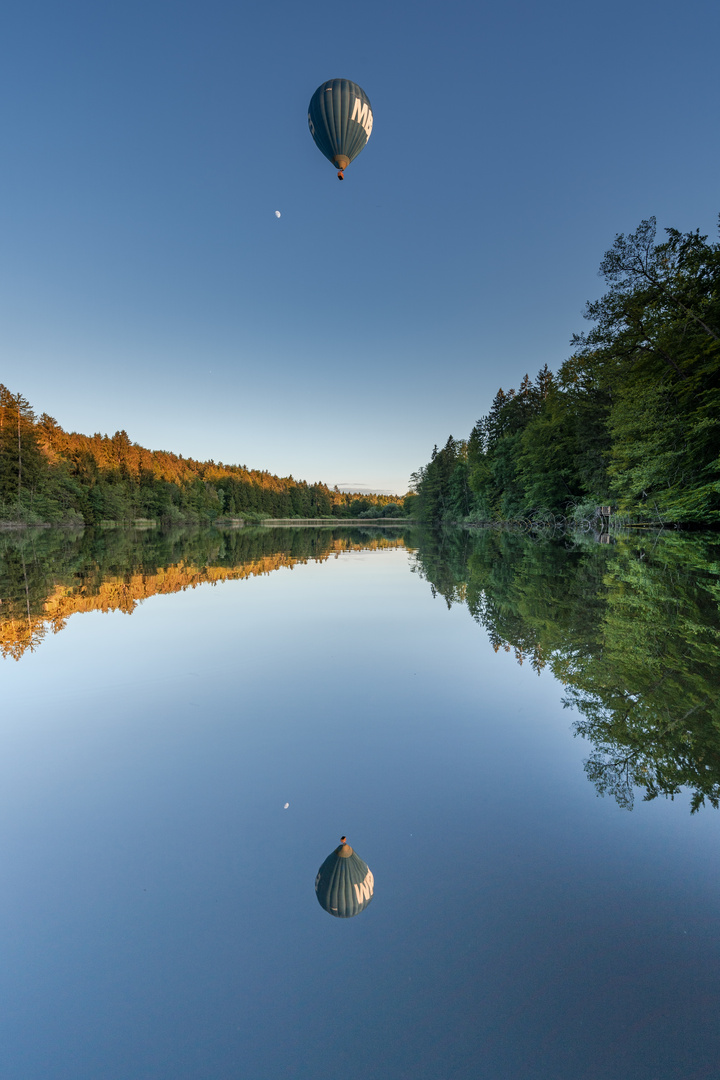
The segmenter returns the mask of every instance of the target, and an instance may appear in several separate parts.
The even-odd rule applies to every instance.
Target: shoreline
[[[395,527],[414,523],[408,518],[381,518],[268,518],[260,520],[254,520],[238,518],[209,521],[188,520],[167,522],[156,519],[135,519],[127,521],[102,521],[96,524],[91,524],[84,522],[42,522],[30,523],[7,521],[0,521],[0,532],[5,531],[10,532],[31,529],[46,529],[50,528],[82,530],[88,528],[111,529],[142,529],[146,530],[167,527],[181,527],[194,526],[218,528],[241,528],[258,526],[277,527],[365,525],[391,525]]]

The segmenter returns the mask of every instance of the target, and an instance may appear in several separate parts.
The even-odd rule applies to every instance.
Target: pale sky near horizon
[[[409,476],[449,434],[464,438],[497,392],[566,359],[585,304],[604,290],[596,268],[617,232],[632,232],[643,218],[717,238],[719,184],[717,48],[720,8],[715,0],[585,3],[371,2],[315,7],[274,0],[263,5],[157,0],[110,5],[10,0],[4,10],[0,40],[0,380],[71,431],[112,433],[122,428],[141,445],[341,486],[405,492]],[[316,86],[336,76],[361,84],[374,107],[373,135],[340,184],[307,132],[307,105]]]

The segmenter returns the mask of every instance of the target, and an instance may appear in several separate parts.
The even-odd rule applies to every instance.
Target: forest
[[[684,234],[670,227],[663,242],[656,242],[656,220],[650,217],[631,235],[618,234],[599,271],[609,289],[599,300],[589,302],[583,315],[593,326],[572,339],[572,353],[554,373],[545,364],[532,382],[527,373],[517,389],[499,389],[487,414],[479,419],[466,439],[449,438],[412,477],[412,514],[424,523],[534,520],[552,515],[578,520],[591,519],[601,506],[609,506],[619,522],[708,527],[720,524],[720,243],[711,244],[697,231]]]
[[[619,234],[599,266],[608,290],[599,300],[589,302],[584,313],[592,328],[572,338],[572,352],[554,374],[546,363],[532,381],[527,373],[517,389],[499,389],[487,414],[479,419],[466,439],[449,438],[412,477],[408,496],[358,495],[237,465],[197,461],[169,452],[148,450],[131,441],[124,429],[111,436],[68,433],[47,413],[37,419],[27,399],[0,384],[0,522],[98,525],[148,519],[169,524],[274,518],[371,518],[409,516],[423,524],[534,520],[558,517],[585,521],[607,506],[619,523],[649,523],[707,527],[720,525],[720,246],[695,231],[684,234],[670,227],[663,242],[656,242],[656,221],[650,217],[632,235]]]
[[[0,384],[0,522],[23,524],[99,525],[104,522],[126,523],[148,518],[165,524],[219,522],[240,519],[254,523],[265,518],[377,518],[403,516],[402,502],[397,496],[346,493],[321,483],[310,484],[239,465],[196,461],[170,452],[149,450],[131,441],[124,429],[111,436],[68,433],[52,417],[44,413],[38,419],[26,397]]]

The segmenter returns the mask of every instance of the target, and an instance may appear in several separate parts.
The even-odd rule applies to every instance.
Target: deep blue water
[[[399,549],[360,552],[147,600],[132,613],[78,613],[36,650],[0,666],[0,927],[0,1074],[4,1080],[258,1080],[335,1078],[347,1080],[696,1080],[720,1076],[720,899],[718,813],[711,808],[690,816],[687,798],[638,801],[631,813],[598,794],[582,769],[589,747],[572,733],[573,712],[562,707],[563,688],[546,669],[540,674],[493,647],[463,605],[448,607],[411,568],[412,554]],[[343,833],[375,874],[375,896],[368,909],[352,920],[332,919],[314,896],[315,873]]]

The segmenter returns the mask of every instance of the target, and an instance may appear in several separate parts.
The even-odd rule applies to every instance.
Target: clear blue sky
[[[659,223],[715,235],[720,196],[717,0],[529,3],[417,2],[303,5],[285,0],[250,5],[224,0],[126,0],[121,4],[9,0],[0,30],[0,380],[69,429],[89,433],[123,428],[141,445],[337,484],[404,492],[409,476],[450,433],[465,437],[498,390],[564,360],[586,301],[603,291],[596,267],[615,237],[654,213]],[[370,141],[340,184],[308,134],[307,105],[316,86],[334,76],[360,83],[372,102],[375,121]]]

